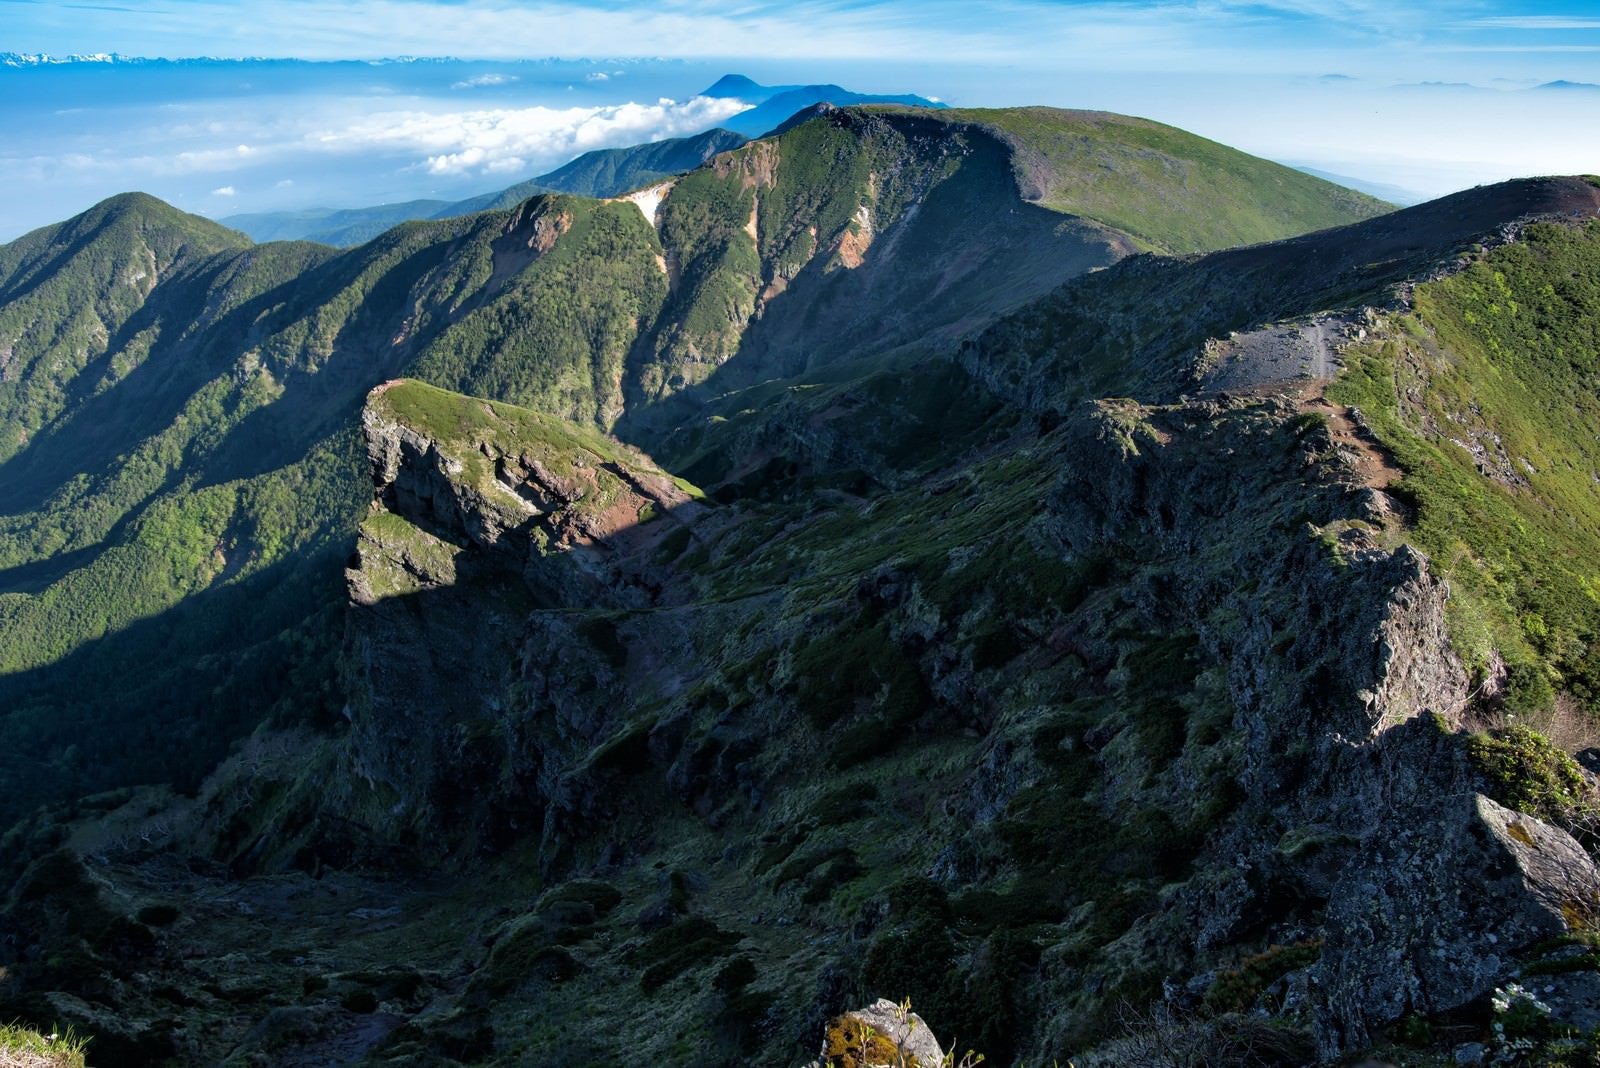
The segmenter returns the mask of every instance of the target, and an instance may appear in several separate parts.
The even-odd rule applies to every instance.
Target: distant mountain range
[[[620,148],[595,150],[581,155],[556,170],[497,192],[463,200],[447,207],[438,218],[509,207],[539,193],[555,191],[599,198],[612,197],[694,169],[716,154],[742,146],[749,138],[721,127],[694,135]]]
[[[124,62],[147,62],[140,60],[132,60],[114,53],[73,54],[65,56],[53,56],[43,53],[0,52],[0,66],[11,67],[30,67],[84,63],[95,63],[102,64]]]
[[[822,103],[844,106],[863,104],[895,104],[934,108],[946,107],[942,103],[912,94],[888,95],[862,94],[831,84],[763,86],[742,75],[727,75],[698,95],[722,99],[732,98],[754,103],[756,106],[729,119],[724,124],[727,128],[753,139],[771,132],[801,110]]]
[[[442,219],[512,206],[542,192],[561,192],[600,198],[612,197],[691,170],[713,156],[771,132],[798,113],[816,105],[892,104],[939,109],[946,105],[916,95],[864,95],[835,85],[764,86],[742,75],[729,74],[698,95],[720,99],[737,99],[755,105],[726,121],[724,125],[695,135],[585,153],[559,168],[507,188],[459,201],[419,200],[367,207],[238,214],[218,220],[258,241],[304,239],[344,248],[362,243],[401,222],[423,219]]]
[[[1307,166],[1294,165],[1296,169],[1324,180],[1356,190],[1400,206],[1408,206],[1424,202],[1430,198],[1424,194],[1401,186],[1367,180],[1330,172]]]

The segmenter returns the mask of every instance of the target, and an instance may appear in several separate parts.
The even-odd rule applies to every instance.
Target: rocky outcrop
[[[619,638],[606,610],[647,606],[664,593],[651,555],[666,537],[691,530],[704,512],[693,496],[641,456],[587,430],[531,413],[403,381],[375,390],[363,415],[375,502],[346,577],[354,610],[349,621],[350,723],[335,807],[377,829],[381,837],[409,841],[429,857],[459,856],[550,833],[545,812],[578,809],[563,781],[610,721],[596,709],[596,696],[610,694],[603,708],[624,709],[627,698]]]
[[[1431,574],[1425,557],[1404,543],[1393,552],[1391,565],[1398,579],[1384,605],[1383,618],[1373,638],[1374,661],[1370,668],[1377,685],[1358,690],[1356,695],[1369,722],[1368,737],[1376,737],[1393,726],[1423,714],[1438,714],[1450,728],[1456,727],[1467,704],[1467,675],[1451,644],[1444,619],[1448,588]]]
[[[1449,591],[1414,547],[1384,547],[1360,516],[1360,484],[1341,470],[1348,460],[1311,430],[1299,455],[1285,451],[1290,405],[1197,402],[1164,408],[1103,401],[1072,439],[1082,460],[1055,490],[1056,529],[1070,552],[1086,555],[1115,545],[1143,560],[1186,559],[1138,609],[1145,626],[1190,626],[1226,670],[1240,752],[1237,779],[1248,798],[1206,853],[1221,863],[1177,896],[1201,958],[1265,935],[1267,944],[1316,943],[1321,951],[1281,1010],[1314,1030],[1320,1054],[1329,1059],[1372,1045],[1382,1029],[1408,1013],[1427,1015],[1462,1009],[1516,976],[1521,950],[1589,922],[1600,896],[1600,872],[1570,834],[1488,800],[1454,733],[1469,702],[1468,676],[1452,648],[1445,617]],[[1271,497],[1301,464],[1300,529],[1292,535],[1254,539],[1248,531],[1277,512]]]

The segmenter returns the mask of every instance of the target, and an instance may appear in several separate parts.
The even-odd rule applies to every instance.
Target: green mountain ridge
[[[1489,725],[1594,704],[1590,441],[1594,299],[1584,287],[1600,237],[1600,187],[1577,178],[1512,182],[1377,218],[1375,202],[1143,121],[1034,109],[994,113],[827,109],[631,201],[542,194],[505,210],[402,225],[345,252],[303,242],[260,244],[134,195],[0,249],[0,416],[17,445],[0,459],[0,738],[35,759],[5,765],[0,1012],[91,1033],[90,1063],[789,1063],[811,1055],[830,1016],[878,996],[909,997],[927,1021],[1000,1062],[1133,1063],[1140,1041],[1175,1043],[1238,1063],[1295,1064],[1383,1045],[1398,1021],[1467,1012],[1577,921],[1551,898],[1550,857],[1572,893],[1600,892],[1584,822],[1600,801],[1564,754]],[[1559,1012],[1582,1001],[1582,969],[1550,977]],[[1510,359],[1526,392],[1492,377]]]
[[[983,127],[1008,142],[1023,198],[1060,212],[1084,216],[1131,233],[1155,251],[1188,252],[1268,240],[1388,210],[1384,202],[1302,172],[1264,161],[1162,124],[1106,113],[1045,108],[943,109],[876,104],[876,108]],[[604,198],[615,197],[692,170],[719,153],[737,148],[747,137],[729,130],[715,129],[695,136],[585,153],[559,169],[499,191],[448,205],[425,202],[340,211],[235,216],[220,220],[261,240],[304,238],[336,245],[358,244],[401,220],[446,217],[511,207],[525,198],[551,191]],[[775,134],[829,112],[837,105],[820,97],[784,111],[769,124]]]
[[[1156,252],[1187,253],[1272,240],[1310,229],[1323,229],[1392,209],[1377,199],[1153,121],[1099,112],[1036,108],[996,109],[954,109],[937,114],[940,121],[980,123],[993,129],[1013,147],[1015,171],[1024,198],[1057,211],[1089,217],[1145,240]]]

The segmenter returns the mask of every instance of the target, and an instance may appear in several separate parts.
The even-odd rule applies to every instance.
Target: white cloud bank
[[[374,114],[346,127],[313,135],[314,145],[326,151],[355,152],[378,150],[418,154],[427,173],[443,176],[506,173],[598,148],[636,143],[700,132],[749,107],[737,100],[696,97],[680,103],[664,97],[654,104],[630,102],[606,106],[555,108],[542,106],[441,113],[397,112]]]

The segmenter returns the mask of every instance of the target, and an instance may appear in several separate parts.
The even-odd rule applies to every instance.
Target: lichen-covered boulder
[[[880,998],[869,1006],[845,1013],[831,1021],[826,1032],[820,1057],[807,1068],[876,1068],[881,1065],[890,1068],[937,1068],[944,1063],[944,1053],[931,1030],[919,1015],[892,1001]]]

